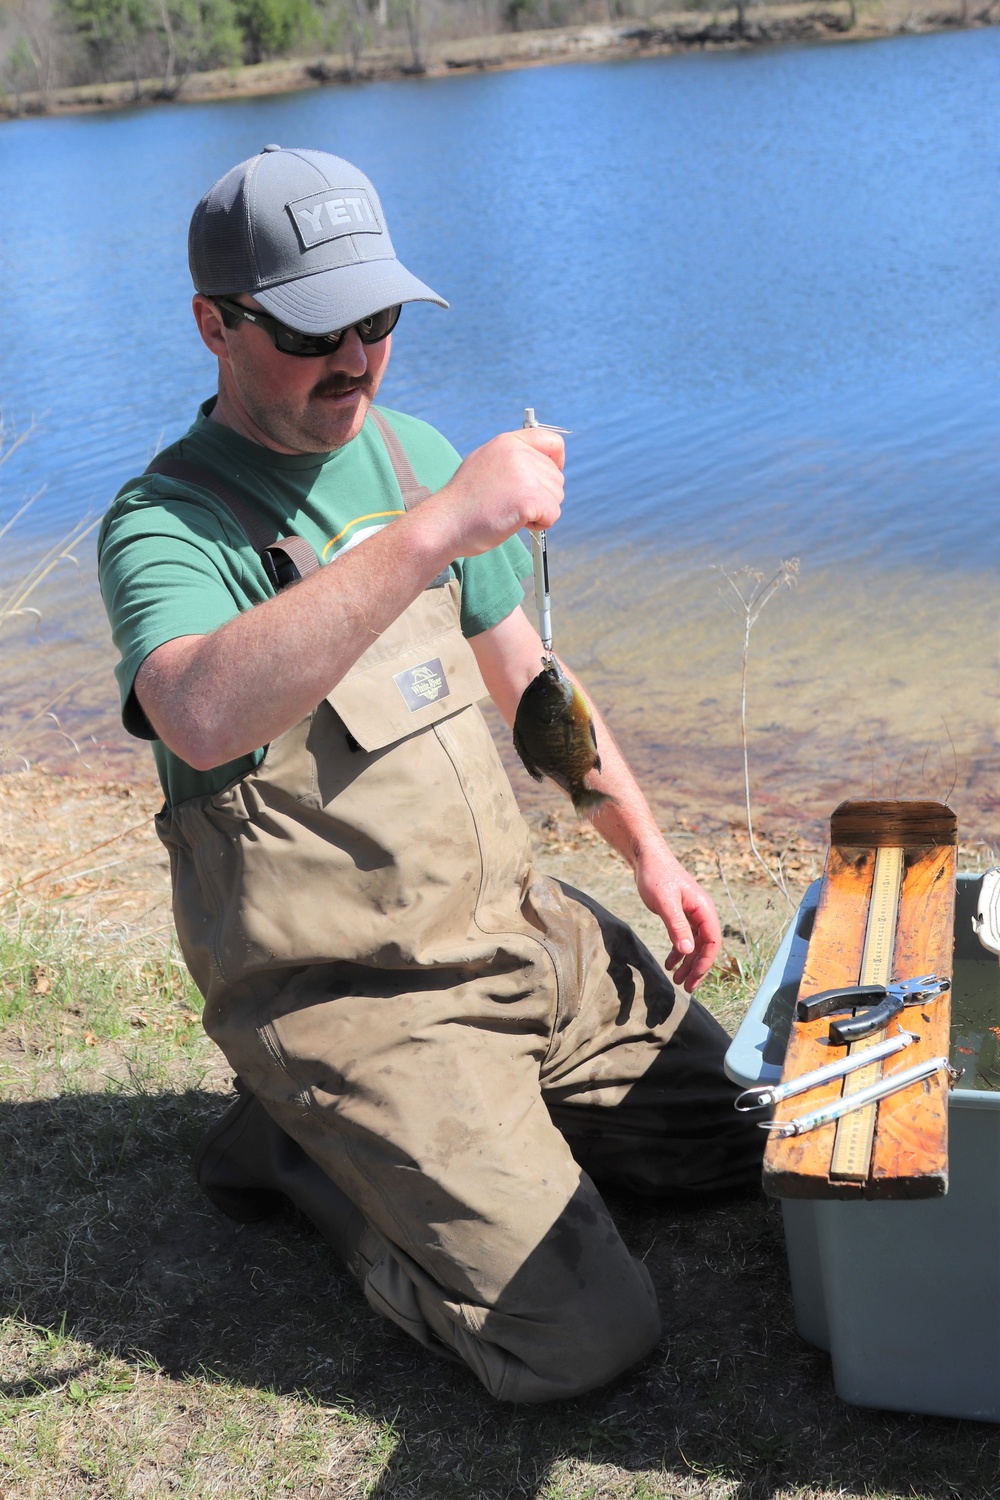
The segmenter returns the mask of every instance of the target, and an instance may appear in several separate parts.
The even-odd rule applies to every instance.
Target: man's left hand
[[[676,983],[691,992],[711,967],[721,946],[721,930],[713,902],[671,853],[665,844],[654,845],[639,854],[635,867],[635,878],[638,891],[647,908],[663,921],[673,946],[664,964]]]

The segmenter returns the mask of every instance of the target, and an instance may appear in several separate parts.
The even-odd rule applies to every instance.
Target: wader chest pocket
[[[405,651],[371,663],[366,655],[326,698],[357,745],[366,752],[378,751],[466,708],[488,695],[472,649],[456,629],[408,646]]]
[[[460,623],[460,586],[453,578],[442,587],[425,590],[372,644],[325,699],[340,717],[351,740],[366,753],[381,750],[461,711],[488,695],[474,653],[462,633]]]

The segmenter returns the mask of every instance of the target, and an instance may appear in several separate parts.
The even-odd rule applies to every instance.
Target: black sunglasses
[[[212,299],[222,312],[224,325],[229,329],[233,329],[240,318],[260,327],[279,352],[298,357],[318,357],[330,354],[339,349],[347,333],[353,328],[363,344],[370,345],[381,341],[394,329],[400,316],[401,304],[393,305],[342,329],[319,335],[308,334],[292,329],[266,313],[250,309],[227,297],[216,297]]]

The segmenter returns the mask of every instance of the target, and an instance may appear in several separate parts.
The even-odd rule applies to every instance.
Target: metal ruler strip
[[[904,870],[904,850],[899,847],[879,847],[877,851],[859,979],[860,984],[888,983],[892,975],[897,917]],[[830,1177],[864,1182],[869,1175],[878,1106],[873,1104],[843,1117],[838,1123],[831,1161]],[[852,1094],[876,1081],[881,1076],[882,1064],[877,1062],[845,1078],[842,1095]],[[884,1030],[852,1045],[849,1051],[870,1046],[887,1035]]]

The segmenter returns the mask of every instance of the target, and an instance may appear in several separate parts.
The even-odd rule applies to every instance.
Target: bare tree
[[[167,0],[158,0],[159,15],[165,41],[165,54],[161,86],[161,91],[164,96],[171,97],[176,91],[177,44]]]
[[[6,35],[0,43],[0,53],[3,57],[3,80],[17,98],[19,111],[22,106],[23,94],[30,90],[37,94],[39,110],[45,111],[48,107],[51,90],[56,81],[57,60],[61,38],[52,0],[20,0],[7,8],[8,25]]]
[[[365,45],[368,38],[369,11],[365,0],[343,0],[341,10],[349,57],[349,70],[352,76],[357,74]]]
[[[403,0],[402,11],[406,29],[411,59],[411,65],[414,71],[423,71],[422,48],[422,35],[424,18],[423,11],[423,0]]]
[[[175,96],[186,77],[194,68],[233,65],[239,61],[242,42],[230,0],[157,0],[159,25],[163,38],[162,94],[167,97]]]

